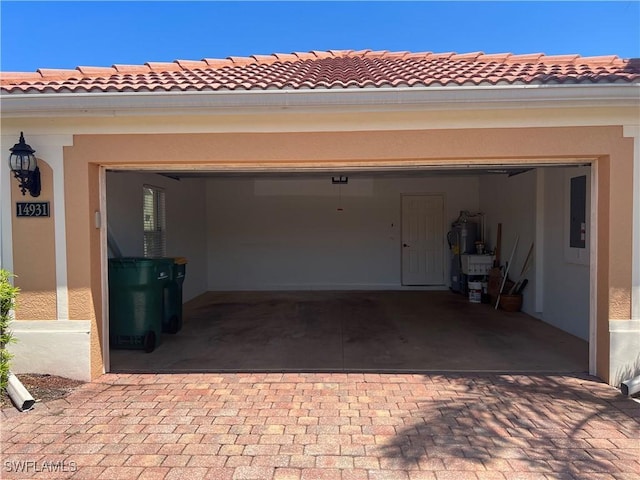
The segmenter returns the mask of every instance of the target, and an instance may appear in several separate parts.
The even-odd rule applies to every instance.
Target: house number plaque
[[[49,202],[16,202],[16,213],[17,217],[50,217],[50,211]]]

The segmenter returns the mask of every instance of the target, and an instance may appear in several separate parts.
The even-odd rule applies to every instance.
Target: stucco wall
[[[631,278],[633,171],[633,138],[623,138],[622,126],[594,127],[484,128],[363,132],[359,131],[298,133],[240,133],[75,135],[73,147],[64,148],[67,228],[68,276],[70,317],[79,316],[91,319],[96,329],[101,329],[101,314],[95,305],[101,305],[100,283],[101,261],[99,253],[100,236],[93,225],[95,208],[99,205],[98,165],[136,166],[158,164],[188,168],[206,165],[222,168],[239,168],[273,166],[301,167],[322,164],[328,166],[397,166],[488,163],[524,163],[540,159],[561,161],[589,158],[596,159],[598,197],[596,310],[598,343],[596,373],[606,379],[610,378],[609,321],[631,319]],[[92,350],[92,372],[99,372],[101,363],[98,351]]]
[[[206,291],[206,281],[205,194],[205,182],[201,179],[185,179],[178,181],[152,173],[116,172],[107,172],[107,217],[110,230],[123,256],[143,256],[142,204],[142,189],[145,184],[161,187],[165,190],[165,199],[167,230],[166,243],[168,257],[180,256],[188,259],[187,273],[183,287],[183,300],[186,301]]]
[[[449,254],[444,235],[460,210],[476,210],[478,206],[478,181],[476,177],[372,177],[352,176],[347,185],[331,185],[331,175],[273,180],[263,179],[209,179],[207,186],[207,210],[209,265],[209,290],[249,289],[366,288],[401,288],[401,194],[441,193],[446,201],[442,229],[444,279],[448,280]]]
[[[7,207],[11,209],[12,227],[14,238],[21,240],[13,242],[13,272],[16,276],[14,281],[16,286],[22,289],[22,293],[18,296],[15,315],[17,320],[57,320],[56,267],[54,225],[55,220],[53,190],[53,173],[51,168],[41,157],[38,161],[41,178],[41,191],[39,197],[32,197],[28,191],[23,196],[18,186],[18,181],[11,181],[11,188],[12,205]],[[50,217],[17,217],[15,208],[16,202],[49,202]]]

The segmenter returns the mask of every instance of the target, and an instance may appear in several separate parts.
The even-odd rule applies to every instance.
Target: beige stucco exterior
[[[54,230],[55,214],[51,211],[50,216],[46,218],[17,217],[14,210],[12,217],[12,229],[16,240],[13,251],[14,257],[14,270],[21,273],[16,282],[22,289],[16,314],[16,319],[45,320],[57,320],[57,292],[55,271],[56,267]],[[52,179],[52,169],[43,159],[39,159],[39,167],[41,175],[41,191],[38,201],[49,202],[52,209],[54,203]],[[18,182],[11,182],[11,189],[12,206],[17,202],[23,202],[32,200],[28,194],[24,198],[18,186]],[[20,240],[33,238],[39,239],[38,246],[36,250],[31,242]]]
[[[37,233],[12,218],[12,256],[14,269],[38,269],[43,275],[23,275],[16,281],[24,293],[17,319],[28,321],[56,319],[56,304],[66,294],[66,321],[89,322],[90,377],[96,377],[105,371],[104,335],[105,231],[95,213],[103,211],[102,169],[180,169],[239,170],[343,168],[422,168],[475,165],[591,163],[596,184],[593,206],[596,232],[592,265],[593,319],[595,342],[593,373],[608,381],[611,377],[610,352],[610,322],[632,320],[632,269],[634,210],[634,138],[624,136],[624,127],[637,123],[636,108],[555,109],[549,108],[423,112],[419,111],[358,113],[276,114],[201,116],[139,116],[71,118],[14,118],[2,121],[9,131],[25,130],[25,135],[64,135],[69,139],[58,142],[59,166],[53,171],[43,168],[43,199],[57,200],[50,176],[58,171],[58,193],[63,192],[65,222],[63,231],[55,230],[56,217],[37,223]],[[38,261],[31,256],[33,238],[38,238]],[[52,246],[62,237],[66,243],[64,254]],[[20,195],[12,181],[12,203]],[[64,269],[61,274],[60,259],[64,259]],[[43,156],[41,166],[49,160]]]
[[[604,378],[608,375],[608,319],[629,319],[631,304],[631,266],[628,260],[631,254],[633,141],[623,137],[621,127],[491,129],[388,132],[356,132],[269,134],[123,135],[80,135],[74,138],[74,146],[65,148],[65,183],[75,187],[66,189],[67,217],[78,220],[68,224],[67,235],[70,318],[91,318],[95,341],[92,345],[92,373],[97,375],[103,368],[99,340],[101,336],[101,265],[99,232],[93,224],[95,211],[99,211],[98,165],[138,167],[145,165],[183,164],[185,158],[198,159],[191,166],[266,167],[325,165],[348,167],[352,165],[397,166],[408,164],[445,165],[450,162],[481,163],[503,159],[512,162],[534,162],[539,159],[595,158],[598,165],[598,244],[597,286],[599,294],[597,304],[597,373]]]

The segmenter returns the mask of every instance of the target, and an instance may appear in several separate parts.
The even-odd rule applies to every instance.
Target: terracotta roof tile
[[[145,64],[146,65],[123,65],[117,64],[112,66],[117,72],[122,74],[129,73],[136,73],[134,74],[143,73],[149,73],[151,70],[149,66]]]
[[[545,63],[549,64],[562,63],[568,63],[572,62],[578,58],[579,58],[579,55],[561,55],[545,56]]]
[[[228,59],[211,59],[207,58],[203,60],[207,63],[207,65],[210,67],[215,69],[229,66],[233,66],[233,64],[232,60]]]
[[[320,51],[314,50],[309,53],[315,54],[316,59],[332,58],[335,55],[329,51]]]
[[[289,61],[289,62],[298,61],[299,59],[298,55],[292,54],[273,54],[273,57],[278,58],[276,59],[282,62],[286,62]]]
[[[366,56],[386,56],[386,58],[393,59],[399,59],[404,57],[408,55],[410,53],[406,51],[392,52],[385,51],[381,51],[379,52],[371,52]]]
[[[259,63],[268,64],[274,63],[274,56],[270,55],[253,55],[249,58],[252,58],[255,62]]]
[[[1,72],[0,76],[0,80],[3,84],[11,82],[17,82],[38,80],[42,80],[42,75],[38,72]]]
[[[60,79],[60,80],[72,78],[81,78],[82,74],[77,69],[73,70],[69,69],[38,69],[38,73],[43,77],[51,80]]]
[[[478,61],[491,63],[489,62],[502,62],[500,63],[507,61],[508,58],[512,56],[512,54],[510,53],[499,53],[497,54],[481,54],[477,59]]]
[[[152,71],[159,72],[167,72],[182,71],[182,69],[178,63],[172,62],[149,62],[145,63]]]
[[[79,66],[75,68],[80,72],[81,72],[83,76],[91,77],[104,76],[109,76],[117,73],[114,67],[101,67],[83,66]]]
[[[176,60],[175,62],[179,64],[182,69],[187,71],[197,69],[203,69],[208,67],[207,63],[204,61],[181,60],[180,60]]]
[[[299,60],[303,61],[306,60],[310,60],[318,58],[311,52],[294,52],[293,54],[297,56]]]
[[[607,56],[582,57],[582,62],[589,64],[596,65],[607,65],[614,64],[620,61],[619,57],[612,55]]]
[[[480,56],[483,55],[483,52],[475,52],[471,53],[461,54],[456,54],[451,57],[452,59],[457,61],[461,60],[465,60],[474,61]]]
[[[228,57],[232,62],[234,66],[245,65],[250,65],[256,62],[254,58],[248,57],[230,56],[232,57]]]
[[[326,51],[295,52],[288,54],[256,55],[249,57],[229,57],[225,59],[179,60],[172,62],[149,62],[142,65],[114,65],[110,67],[78,67],[74,70],[42,69],[32,73],[18,72],[1,72],[0,87],[3,94],[24,93],[130,92],[141,91],[161,92],[174,91],[231,91],[293,89],[331,89],[392,87],[397,88],[440,86],[553,84],[640,82],[640,59],[625,60],[615,56],[581,57],[577,55],[546,55],[539,53],[518,56],[510,53],[488,54],[481,52],[464,53],[398,52],[363,50],[332,50]]]
[[[330,51],[327,51],[335,57],[344,57],[349,56],[350,53],[354,51],[352,50],[328,50]]]
[[[533,54],[526,54],[514,55],[510,56],[508,60],[515,63],[525,63],[527,64],[536,63],[545,55],[541,53],[535,53]]]

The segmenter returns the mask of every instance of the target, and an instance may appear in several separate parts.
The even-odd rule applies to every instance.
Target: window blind
[[[166,255],[166,226],[165,203],[165,193],[163,189],[158,187],[147,185],[143,185],[143,224],[144,238],[143,255],[146,257],[161,257]]]

